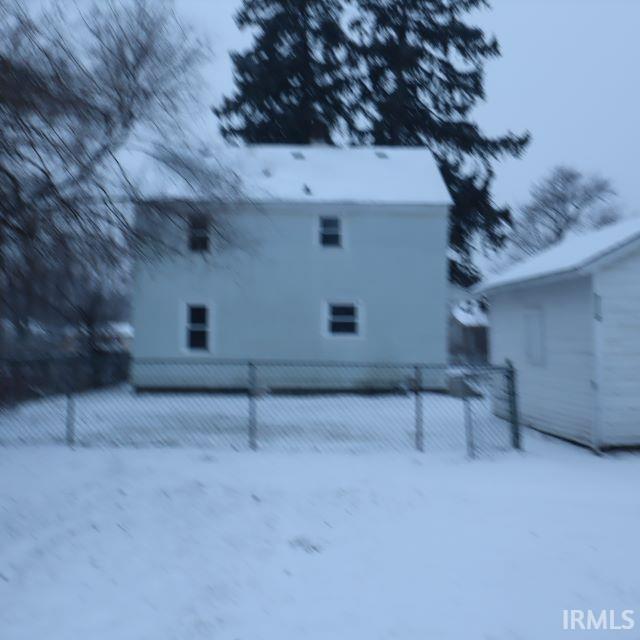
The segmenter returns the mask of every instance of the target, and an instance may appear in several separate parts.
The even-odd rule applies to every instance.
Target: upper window
[[[341,219],[335,217],[320,217],[320,245],[326,247],[342,247]]]
[[[538,366],[544,365],[545,359],[545,336],[544,329],[543,314],[541,310],[530,310],[525,312],[525,346],[527,359],[530,364]]]
[[[207,217],[202,215],[194,215],[189,218],[189,247],[192,252],[207,252],[209,249],[209,221]]]
[[[187,311],[187,344],[189,349],[194,350],[207,351],[209,346],[209,311],[207,307],[202,305],[189,305]]]
[[[328,327],[330,335],[359,335],[359,318],[358,307],[354,304],[329,304],[329,310]]]

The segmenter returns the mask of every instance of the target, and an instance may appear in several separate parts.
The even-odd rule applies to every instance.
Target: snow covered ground
[[[244,395],[188,394],[172,393],[135,395],[127,386],[76,395],[74,408],[76,441],[81,446],[112,445],[135,446],[199,446],[217,449],[244,450],[248,445],[248,398]],[[258,442],[260,449],[277,451],[310,450],[350,452],[410,450],[415,446],[415,398],[411,393],[379,396],[349,395],[302,396],[263,396],[257,404]],[[61,396],[28,402],[0,413],[0,445],[31,444],[47,444],[65,441],[67,401]],[[464,403],[461,399],[441,394],[424,393],[422,398],[425,448],[429,451],[453,451],[464,457],[466,451]],[[488,400],[474,398],[471,402],[474,443],[479,453],[510,449],[510,426],[493,415]]]
[[[634,454],[600,458],[580,449],[527,433],[527,454],[513,452],[474,462],[448,454],[384,453],[344,454],[220,452],[186,449],[67,449],[61,446],[0,449],[0,636],[4,640],[68,640],[78,638],[132,640],[258,639],[299,640],[455,639],[534,640],[562,638],[563,608],[634,609],[640,625],[640,560],[638,555],[640,463]],[[637,637],[637,633],[619,632],[615,637]],[[594,632],[575,637],[604,637]]]

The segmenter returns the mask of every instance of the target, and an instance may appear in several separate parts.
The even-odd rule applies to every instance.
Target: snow
[[[640,474],[637,455],[598,458],[584,450],[531,435],[527,455],[512,454],[471,463],[415,454],[336,454],[214,453],[198,450],[69,450],[62,447],[0,448],[0,625],[3,640],[90,638],[94,640],[257,639],[360,640],[401,638],[405,640],[485,638],[495,640],[561,640],[568,635],[561,627],[563,608],[636,609],[640,594],[637,536],[640,512],[637,496]]]
[[[451,312],[453,316],[461,325],[469,327],[485,327],[489,326],[489,321],[487,315],[482,309],[478,301],[472,300],[468,300],[463,302],[455,304],[452,308]]]
[[[451,200],[432,154],[425,148],[349,147],[333,147],[325,145],[298,146],[276,145],[257,145],[225,149],[221,161],[227,160],[238,172],[251,198],[258,201],[346,202],[421,204],[449,204]]]
[[[477,292],[484,293],[505,286],[517,284],[544,277],[561,275],[586,268],[594,261],[640,238],[640,217],[636,217],[592,232],[570,236],[561,242],[529,259],[520,262],[500,273],[489,277],[477,287]]]
[[[226,173],[237,176],[242,197],[257,203],[284,202],[407,204],[450,204],[451,200],[431,152],[425,148],[341,147],[322,145],[295,146],[283,145],[261,145],[235,146],[221,144],[202,150],[190,150],[189,163],[198,163],[202,169],[200,183],[209,169],[213,180]],[[137,151],[128,151],[121,154],[121,162],[126,168],[131,180],[146,198],[173,198],[194,197],[193,182],[189,183],[152,155]],[[228,190],[227,197],[235,197],[239,195]]]

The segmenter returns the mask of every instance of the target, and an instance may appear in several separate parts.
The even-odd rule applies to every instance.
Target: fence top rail
[[[328,367],[398,369],[406,369],[443,372],[451,374],[468,375],[494,373],[504,373],[510,370],[508,365],[452,364],[409,362],[389,362],[363,361],[359,362],[328,360],[319,361],[303,360],[271,359],[241,359],[207,358],[200,357],[194,358],[185,357],[165,358],[137,358],[130,356],[133,365],[185,365],[197,367],[204,366],[242,366],[247,367],[251,365],[259,367]],[[18,358],[0,358],[0,366],[6,366],[39,365],[53,363],[69,363],[88,360],[91,356],[86,354],[65,354],[36,357]],[[126,352],[106,352],[98,354],[102,357],[117,359],[130,355]]]
[[[240,359],[206,358],[201,357],[193,358],[186,357],[166,358],[138,358],[132,357],[132,364],[137,365],[160,365],[219,366],[248,366],[252,365],[260,367],[274,366],[289,367],[340,367],[363,368],[416,369],[465,374],[497,372],[505,372],[509,367],[496,365],[456,364],[457,365],[439,363],[360,361],[362,362],[327,360],[318,361],[306,360],[269,359]]]

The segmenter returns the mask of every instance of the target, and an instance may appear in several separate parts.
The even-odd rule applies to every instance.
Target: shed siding
[[[591,444],[594,419],[594,402],[593,379],[594,364],[591,278],[577,278],[556,284],[530,285],[519,289],[490,294],[491,352],[493,362],[502,363],[508,358],[514,363],[518,376],[519,406],[523,423],[549,433],[586,444]],[[541,364],[532,364],[528,355],[525,324],[527,314],[534,310],[541,311],[544,337],[543,358]]]
[[[600,328],[600,340],[601,362],[600,366],[601,430],[604,445],[640,445],[640,250],[633,254],[615,262],[600,271],[595,277],[595,291],[601,298],[602,320]]]
[[[210,351],[203,356],[216,359],[373,362],[446,362],[446,317],[447,275],[446,270],[447,208],[410,208],[368,205],[301,205],[299,210],[242,210],[235,217],[235,234],[243,247],[218,256],[213,264],[195,256],[137,265],[134,296],[135,344],[134,382],[142,386],[172,386],[181,379],[185,386],[196,386],[224,375],[207,375],[207,380],[193,380],[194,368],[166,369],[165,377],[139,363],[141,359],[153,358],[202,360],[202,355],[186,350],[183,308],[189,303],[205,303],[212,308]],[[362,335],[355,337],[327,335],[326,303],[330,303],[359,303]],[[343,221],[345,249],[323,248],[318,243],[318,216],[340,216]],[[327,384],[338,379],[336,370],[327,369]],[[303,381],[299,371],[290,370],[292,381]],[[238,384],[245,380],[239,371]]]

